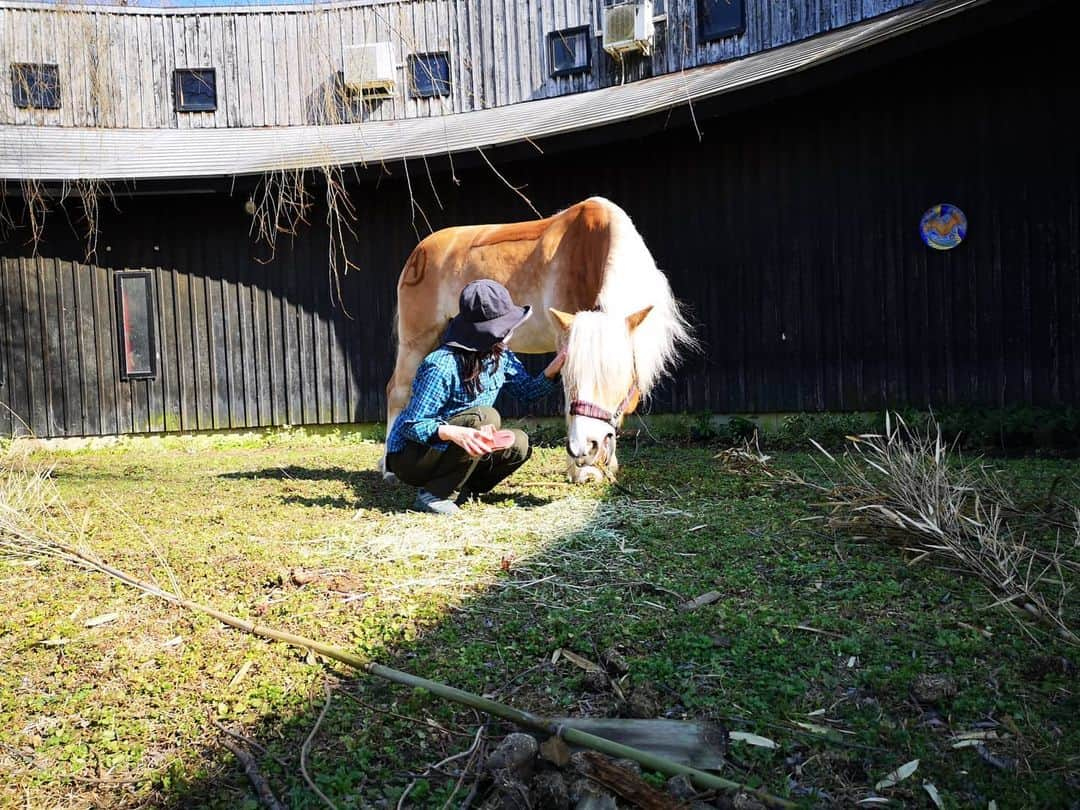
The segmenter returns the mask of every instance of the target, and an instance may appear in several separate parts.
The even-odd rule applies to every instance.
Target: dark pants
[[[528,460],[531,455],[528,436],[522,431],[514,429],[515,441],[511,447],[475,459],[452,442],[445,451],[410,441],[401,451],[387,454],[387,468],[407,484],[423,488],[440,498],[447,498],[456,490],[466,489],[477,494],[489,491]],[[497,430],[501,426],[501,416],[492,407],[477,407],[462,412],[447,420],[449,424],[477,429],[485,425],[493,425]]]

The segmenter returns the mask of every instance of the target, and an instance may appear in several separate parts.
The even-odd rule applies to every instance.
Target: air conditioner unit
[[[603,49],[617,59],[627,52],[638,51],[647,55],[652,47],[654,31],[652,0],[639,0],[636,2],[626,3],[610,6],[604,9],[603,30]]]
[[[391,44],[387,42],[377,42],[365,44],[346,46],[345,53],[343,77],[345,88],[360,92],[367,96],[384,97],[392,96],[394,92],[396,71]]]

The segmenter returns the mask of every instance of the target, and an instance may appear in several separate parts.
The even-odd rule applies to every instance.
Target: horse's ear
[[[571,314],[553,308],[549,308],[549,312],[555,320],[564,331],[569,331],[572,325],[575,316]]]
[[[631,333],[639,326],[652,310],[653,306],[650,305],[626,317],[628,328]]]

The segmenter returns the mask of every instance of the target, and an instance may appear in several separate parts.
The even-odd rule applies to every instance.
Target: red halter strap
[[[582,400],[572,400],[569,407],[569,414],[596,419],[608,423],[613,427],[617,428],[625,412],[635,396],[639,394],[639,390],[636,381],[631,386],[628,392],[614,413],[610,412],[594,403]]]

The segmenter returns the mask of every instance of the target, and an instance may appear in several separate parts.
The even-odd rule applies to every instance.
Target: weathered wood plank
[[[99,69],[96,75],[96,100],[102,111],[103,126],[116,127],[126,126],[129,103],[129,98],[133,90],[126,68],[126,54],[128,43],[123,32],[123,20],[116,15],[99,15],[98,37]]]
[[[154,18],[150,16],[135,16],[135,55],[139,86],[139,119],[131,126],[152,127],[159,126],[158,111],[157,84],[153,69],[152,23]]]
[[[235,305],[238,319],[237,362],[239,370],[237,383],[241,392],[242,417],[241,422],[245,427],[253,427],[259,425],[257,380],[252,303],[252,288],[246,256],[246,246],[233,239],[233,265],[236,269],[234,293],[236,301]]]
[[[178,339],[175,315],[174,286],[174,273],[159,265],[154,268],[155,276],[157,331],[158,377],[160,388],[159,412],[161,429],[167,431],[180,431],[178,349],[182,342]]]
[[[247,23],[247,42],[253,94],[252,107],[252,121],[254,126],[268,126],[276,119],[276,102],[272,82],[273,74],[264,45],[264,39],[272,29],[272,19],[264,15],[246,17]]]
[[[0,261],[3,270],[4,304],[4,322],[1,326],[4,339],[7,377],[2,399],[14,413],[9,425],[9,431],[15,435],[22,435],[30,430],[31,416],[31,385],[32,363],[29,353],[29,344],[27,333],[28,310],[22,263],[17,257]]]
[[[17,404],[12,401],[12,362],[9,356],[15,349],[11,333],[11,324],[12,316],[9,310],[9,301],[7,289],[7,262],[0,259],[0,437],[13,435],[13,423],[16,423],[18,416]]]
[[[329,387],[331,403],[331,422],[340,423],[349,421],[348,383],[347,376],[347,343],[350,330],[347,312],[344,308],[347,304],[348,292],[342,292],[347,302],[337,302],[328,322],[329,348],[330,352]],[[352,286],[346,282],[345,288]]]
[[[274,116],[272,123],[276,125],[284,125],[289,123],[289,114],[290,104],[289,93],[290,77],[288,71],[289,67],[287,53],[286,28],[284,15],[279,13],[271,16],[268,21],[272,30],[270,43],[264,42],[263,52],[268,68],[265,74],[269,80],[268,90],[273,91],[274,103]]]
[[[193,114],[198,120],[197,126],[204,128],[210,128],[215,126],[222,103],[220,83],[222,78],[220,65],[215,64],[212,53],[212,25],[218,15],[198,15],[196,19],[195,33],[196,37],[196,51],[198,63],[195,67],[206,68],[215,68],[217,103],[213,112],[202,112]]]
[[[247,311],[247,330],[245,334],[245,372],[245,386],[247,397],[248,421],[252,426],[268,425],[269,406],[266,336],[265,298],[262,281],[253,275],[251,263],[245,255],[242,264],[245,282],[242,286],[240,307]]]
[[[285,26],[285,37],[283,48],[287,64],[287,108],[286,123],[291,125],[305,123],[304,112],[304,92],[306,80],[305,72],[301,70],[299,35],[299,15],[294,13],[288,13],[283,15]]]
[[[293,291],[295,307],[296,329],[296,348],[295,363],[298,370],[299,396],[299,412],[303,424],[317,423],[318,419],[317,401],[318,397],[318,363],[315,339],[316,308],[313,299],[317,292],[309,285],[303,285]],[[294,267],[310,266],[312,240],[306,240],[301,244],[297,244],[289,253]]]
[[[38,317],[41,342],[40,347],[41,366],[43,374],[46,435],[65,435],[63,360],[60,342],[61,305],[55,259],[48,257],[38,257],[36,264],[39,297],[38,301],[39,307]]]
[[[231,245],[222,244],[219,248],[223,254],[223,267],[224,275],[219,281],[220,299],[217,303],[217,315],[221,325],[221,334],[218,340],[222,348],[222,363],[219,369],[219,374],[223,381],[222,387],[226,409],[227,426],[231,428],[243,427],[245,422],[245,405],[243,397],[243,364],[240,327],[240,316],[237,310],[236,285],[224,262],[231,262],[229,246],[235,248],[235,242]]]
[[[286,281],[280,300],[283,386],[286,423],[293,425],[303,424],[301,374],[302,365],[299,345],[298,322],[300,317],[299,308],[293,297],[296,291],[292,250],[285,255],[279,254],[277,259]]]
[[[402,4],[401,5],[388,7],[388,12],[391,16],[391,22],[399,46],[403,68],[403,78],[401,98],[400,117],[407,118],[417,118],[425,106],[430,104],[429,101],[417,98],[414,92],[414,80],[409,57],[422,49],[417,39],[414,23],[412,5]]]
[[[109,270],[95,263],[86,268],[90,278],[90,292],[94,318],[93,322],[95,363],[99,374],[99,418],[102,433],[107,435],[122,432],[118,409],[118,368],[116,360],[116,333]]]
[[[165,266],[169,269],[172,282],[173,306],[173,318],[176,330],[175,351],[177,367],[177,380],[180,429],[185,431],[198,429],[198,399],[196,391],[197,379],[194,350],[194,329],[191,314],[191,296],[189,275],[178,270],[173,261],[167,261]]]
[[[206,320],[206,281],[204,277],[192,276],[188,282],[190,324],[192,347],[193,392],[194,396],[193,411],[195,429],[201,430],[214,428],[213,417],[211,353]]]
[[[42,295],[37,260],[24,258],[17,261],[23,300],[23,337],[25,341],[25,353],[27,364],[27,420],[31,434],[42,436],[50,435],[46,399],[45,379],[47,372],[44,357],[42,325],[40,312]]]
[[[287,388],[284,341],[284,316],[282,299],[283,275],[280,266],[276,262],[259,268],[268,277],[265,290],[268,361],[269,396],[271,409],[269,424],[284,425],[288,423]]]
[[[248,48],[248,25],[252,15],[237,15],[229,19],[226,39],[232,43],[229,56],[232,66],[232,80],[235,84],[231,95],[232,105],[229,112],[230,118],[230,126],[254,126],[252,109],[256,96],[260,91],[256,89],[254,72]]]
[[[242,18],[241,14],[220,15],[220,41],[215,40],[215,59],[219,65],[219,102],[221,97],[225,100],[219,108],[222,115],[220,126],[236,127],[244,125],[242,111],[243,97],[253,92],[251,85],[244,80],[240,58],[241,44],[238,39],[238,27]]]
[[[169,88],[168,66],[165,55],[167,50],[167,31],[162,16],[147,16],[146,21],[148,29],[147,33],[148,53],[144,58],[149,75],[149,82],[145,84],[149,105],[144,102],[144,115],[149,127],[172,127],[174,118],[171,114],[171,92]]]
[[[95,17],[90,14],[71,15],[73,72],[79,85],[77,91],[73,86],[71,96],[73,104],[79,104],[80,108],[73,111],[80,126],[93,126],[97,124],[97,111],[92,94],[94,37]]]
[[[58,376],[61,382],[63,409],[63,430],[66,435],[83,435],[85,431],[85,410],[82,398],[82,370],[79,353],[78,314],[76,307],[75,287],[76,281],[74,262],[57,260],[55,264],[57,291],[57,322],[53,328],[59,333]]]
[[[235,86],[227,61],[227,52],[234,52],[232,48],[226,49],[223,25],[223,15],[215,14],[204,17],[205,40],[208,44],[207,57],[204,66],[215,68],[217,102],[215,112],[206,115],[207,125],[215,127],[225,127],[230,125],[228,112],[230,94],[235,92]]]
[[[232,323],[228,322],[224,316],[224,306],[227,293],[227,286],[221,275],[222,256],[217,255],[212,262],[212,274],[206,278],[207,329],[211,347],[210,360],[214,426],[219,429],[231,427],[232,381],[229,372],[229,356],[230,350],[228,330],[232,329]]]
[[[144,95],[142,70],[143,62],[140,47],[142,43],[141,31],[139,26],[140,18],[135,16],[124,16],[118,19],[120,26],[119,35],[123,38],[124,52],[123,70],[115,77],[118,83],[127,85],[126,104],[123,110],[123,127],[143,127],[143,95]]]

